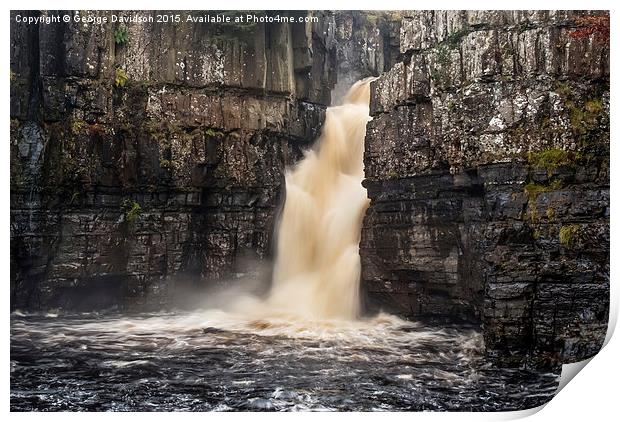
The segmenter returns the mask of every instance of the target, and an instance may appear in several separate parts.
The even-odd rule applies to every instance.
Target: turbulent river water
[[[233,294],[229,291],[222,310],[130,315],[103,313],[50,315],[13,313],[11,319],[11,409],[16,410],[446,410],[514,410],[537,406],[551,399],[557,387],[558,374],[494,368],[484,357],[482,335],[470,326],[429,326],[386,315],[360,319],[359,281],[360,275],[359,239],[362,219],[369,202],[363,185],[363,143],[369,114],[370,78],[355,83],[340,106],[328,108],[321,136],[299,164],[286,172],[286,196],[278,232],[278,248],[270,294],[263,298]]]
[[[517,369],[496,369],[483,355],[481,334],[469,326],[433,326],[410,322],[386,315],[349,322],[317,321],[313,322],[274,318],[252,320],[240,315],[210,310],[204,311],[146,314],[89,314],[45,315],[13,313],[11,317],[11,410],[73,410],[111,411],[185,410],[204,411],[248,410],[515,410],[537,406],[551,399],[557,387],[559,372],[540,373]]]

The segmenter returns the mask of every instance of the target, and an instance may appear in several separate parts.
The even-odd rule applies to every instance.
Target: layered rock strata
[[[591,22],[582,17],[601,13],[549,11],[424,11],[403,13],[400,40],[401,59],[373,85],[371,112],[373,119],[368,128],[365,161],[368,192],[372,202],[365,219],[361,245],[363,283],[369,307],[388,309],[413,317],[458,317],[482,324],[488,353],[511,362],[575,361],[593,355],[601,346],[606,332],[609,301],[609,45],[602,31],[576,31]]]
[[[245,270],[248,260],[269,257],[284,168],[295,162],[318,133],[336,76],[335,18],[332,13],[289,14],[296,17],[316,16],[309,23],[206,24],[181,22],[173,25],[154,22],[96,25],[71,22],[34,25],[17,24],[12,13],[11,36],[11,297],[12,307],[45,308],[55,307],[84,308],[165,303],[182,278],[201,285],[230,278]],[[111,12],[80,12],[83,18],[111,18]],[[120,12],[122,17],[156,16],[158,12]],[[58,14],[49,10],[40,16]]]

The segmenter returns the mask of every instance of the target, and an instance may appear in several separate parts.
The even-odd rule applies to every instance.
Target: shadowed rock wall
[[[182,22],[178,24],[141,23],[96,25],[70,22],[30,26],[11,23],[11,290],[13,307],[90,307],[165,302],[175,283],[184,274],[198,285],[239,271],[238,260],[242,255],[262,259],[269,255],[284,166],[294,163],[319,130],[335,79],[334,16],[329,13],[317,13],[318,22],[303,24],[214,25]],[[110,12],[83,12],[82,16],[110,16]],[[134,12],[121,12],[126,17],[136,16]]]
[[[385,308],[411,316],[456,316],[482,323],[488,352],[512,362],[531,356],[531,362],[558,359],[567,362],[591,356],[600,349],[606,332],[609,298],[609,46],[603,35],[571,36],[589,12],[426,11],[404,12],[400,34],[400,61],[372,85],[371,115],[366,142],[366,185],[372,202],[364,222],[361,246],[364,288],[370,309]]]
[[[296,162],[319,132],[335,81],[381,73],[398,53],[398,16],[391,20],[379,14],[370,21],[363,14],[347,12],[278,12],[289,17],[314,17],[307,23],[214,24],[185,22],[186,12],[169,12],[181,16],[178,24],[150,22],[111,23],[111,12],[81,12],[82,19],[108,17],[108,24],[62,23],[27,25],[15,22],[16,15],[47,17],[66,12],[13,12],[11,27],[11,303],[13,308],[71,308],[163,306],[179,291],[236,279],[270,257],[277,211],[282,199],[283,168]],[[116,12],[122,18],[155,17],[159,12]],[[337,66],[338,58],[348,58],[347,66]],[[210,13],[195,11],[194,17]]]

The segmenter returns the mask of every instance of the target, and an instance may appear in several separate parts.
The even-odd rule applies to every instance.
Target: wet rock
[[[277,209],[280,203],[284,168],[296,162],[319,131],[336,77],[335,16],[329,12],[317,12],[318,21],[305,24],[208,25],[184,22],[177,25],[163,25],[152,22],[98,25],[70,22],[43,26],[11,24],[11,269],[12,306],[30,308],[108,306],[109,302],[124,306],[161,306],[168,303],[177,283],[189,278],[195,286],[224,279],[241,263],[239,257],[248,254],[258,260],[270,257]],[[75,12],[87,17],[111,17],[109,11]],[[117,68],[125,72],[125,83],[117,84]],[[126,29],[125,41],[115,40],[115,32]],[[119,12],[128,19],[139,12]],[[97,294],[110,300],[97,302]]]
[[[371,115],[365,146],[365,182],[371,204],[364,221],[360,251],[362,259],[362,285],[369,308],[392,310],[411,317],[456,316],[482,324],[488,354],[512,363],[569,362],[589,357],[601,347],[605,334],[609,302],[609,175],[608,45],[591,37],[576,39],[570,36],[576,17],[600,12],[414,11],[403,14],[400,38],[401,60],[372,85]]]

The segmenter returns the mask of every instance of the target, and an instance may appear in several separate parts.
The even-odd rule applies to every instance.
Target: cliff
[[[51,12],[12,12],[11,30],[11,307],[24,309],[163,306],[182,288],[210,286],[252,271],[252,264],[270,257],[277,210],[282,201],[283,170],[298,160],[318,134],[335,83],[384,71],[383,45],[391,40],[381,17],[369,22],[361,12],[285,12],[286,17],[305,18],[306,23],[207,24],[182,20],[178,24],[136,21],[135,17],[156,17],[156,12],[116,12],[129,23],[111,23],[111,12],[80,12],[83,20],[107,19],[108,24],[58,23],[28,25],[16,22],[15,16],[48,17],[59,13]],[[391,29],[392,39],[398,41],[398,30]],[[347,67],[336,65],[347,56]]]
[[[502,12],[427,11],[403,13],[400,41],[401,60],[374,84],[365,153],[366,185],[372,202],[364,223],[361,247],[364,286],[370,307],[392,309],[411,316],[454,317],[482,323],[488,353],[519,362],[531,354],[536,362],[559,359],[565,363],[594,355],[601,346],[606,333],[609,298],[609,48],[603,34],[575,35],[586,12]]]

